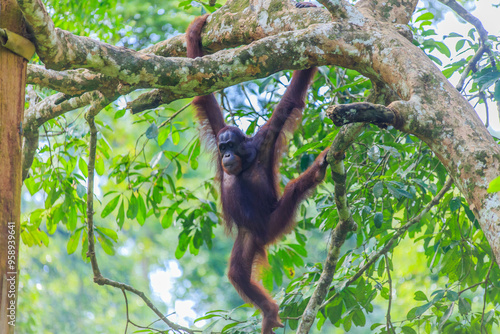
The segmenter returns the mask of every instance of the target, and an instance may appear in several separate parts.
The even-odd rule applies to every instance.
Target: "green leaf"
[[[199,249],[203,244],[203,239],[202,234],[200,230],[196,230],[196,231],[194,234],[192,241],[193,246],[197,249]]]
[[[440,322],[438,326],[438,327],[441,333],[441,330],[444,325],[449,318],[452,314],[454,307],[454,303],[452,303],[445,312],[441,319],[440,318]]]
[[[382,259],[379,262],[377,269],[377,273],[378,277],[382,277],[384,273],[386,268],[385,263],[385,262],[382,257]]]
[[[222,331],[221,332],[221,333],[225,333],[225,331],[238,325],[240,324],[237,322],[233,322],[235,323],[231,323],[223,327]]]
[[[302,245],[294,244],[288,244],[287,246],[293,249],[295,252],[304,257],[307,257],[307,250]]]
[[[124,116],[126,111],[126,108],[123,108],[119,110],[114,114],[114,119],[116,119],[120,118]]]
[[[383,214],[379,212],[376,212],[374,216],[374,223],[375,227],[380,228],[381,228],[383,221]]]
[[[87,192],[87,191],[86,187],[85,187],[79,183],[77,183],[76,191],[78,196],[83,199]]]
[[[432,302],[434,303],[440,300],[444,297],[446,291],[442,289],[441,289],[433,292],[432,295],[434,296]]]
[[[500,81],[498,81],[495,83],[494,96],[494,97],[498,104],[498,101],[500,101]]]
[[[155,139],[158,135],[158,128],[156,124],[154,123],[152,123],[148,128],[145,133],[147,138],[150,139]]]
[[[100,156],[102,155],[97,155],[95,161],[95,170],[97,173],[97,174],[101,176],[104,175],[105,170],[104,163],[104,159]]]
[[[82,229],[78,229],[71,235],[69,240],[67,244],[67,253],[69,254],[73,254],[76,250],[78,246]]]
[[[46,247],[49,246],[49,242],[50,242],[47,234],[42,230],[37,229],[37,230],[32,231],[37,235],[37,237]]]
[[[120,204],[120,205],[120,206],[118,210],[117,219],[116,221],[120,229],[122,230],[125,219],[124,203],[123,198]]]
[[[32,196],[37,193],[40,189],[41,183],[37,183],[34,179],[34,177],[30,177],[26,179],[25,179],[24,183],[26,186],[31,196]]]
[[[173,194],[177,194],[177,190],[175,186],[175,184],[173,180],[170,176],[171,175],[167,175],[167,180],[170,187],[171,191]]]
[[[88,166],[86,160],[80,157],[79,162],[78,160],[78,165],[81,172],[85,177],[86,179],[88,176]]]
[[[462,49],[466,41],[465,39],[462,39],[458,41],[455,46],[455,50],[458,52],[461,48]]]
[[[406,334],[417,334],[417,333],[414,329],[409,326],[404,326],[401,328],[403,333]]]
[[[500,176],[498,176],[490,182],[488,189],[488,193],[491,193],[500,191]]]
[[[67,226],[70,231],[72,231],[76,229],[77,222],[78,216],[77,211],[75,206],[71,206],[69,209],[68,216],[67,218],[68,222]]]
[[[460,208],[461,204],[461,198],[457,197],[455,197],[450,201],[449,205],[450,209],[452,212],[458,210]]]
[[[451,57],[451,53],[447,45],[442,42],[437,41],[435,42],[437,50],[444,55],[449,58]]]
[[[182,231],[179,235],[179,240],[177,248],[175,252],[175,255],[176,259],[180,259],[185,253],[187,249],[190,242],[190,238],[188,232],[184,231]]]
[[[415,292],[414,296],[414,300],[419,301],[428,301],[428,299],[426,295],[422,291],[418,291],[416,292]]]
[[[162,127],[160,131],[159,132],[158,139],[157,139],[159,146],[162,146],[168,138],[170,134],[170,127]]]
[[[442,61],[438,58],[432,55],[428,54],[427,55],[429,59],[430,59],[437,64],[441,66],[443,65]]]
[[[462,207],[463,207],[466,214],[468,218],[471,222],[474,222],[476,219],[474,214],[466,204],[462,203]]]
[[[191,150],[189,155],[189,159],[190,165],[193,170],[196,170],[198,167],[198,161],[197,159],[199,155],[201,150],[200,147],[200,142],[198,138],[193,144],[191,147]]]
[[[300,167],[301,171],[305,171],[313,162],[314,160],[314,156],[311,154],[305,154],[301,157],[300,162]]]
[[[172,142],[174,145],[178,145],[180,141],[180,136],[179,131],[177,131],[175,127],[174,128],[171,133],[171,136]]]
[[[163,151],[159,151],[151,160],[150,163],[150,167],[153,168],[156,166],[163,156]]]
[[[171,225],[173,221],[173,215],[175,211],[175,209],[169,208],[163,217],[161,221],[162,227],[165,229],[169,228]]]
[[[136,199],[135,194],[132,194],[129,200],[128,205],[127,214],[127,218],[132,219],[134,219],[137,215],[139,209],[138,204],[137,197]]]
[[[373,193],[376,198],[382,197],[384,188],[383,182],[380,181],[376,183],[373,188]]]
[[[116,232],[116,231],[113,230],[108,228],[102,227],[96,227],[96,231],[97,230],[102,234],[108,237],[114,241],[115,242],[119,241],[118,240],[118,236]]]
[[[448,290],[446,294],[447,299],[453,302],[458,300],[458,296],[459,297],[457,292],[450,290]]]
[[[384,145],[380,145],[378,146],[388,152],[392,156],[396,159],[400,159],[401,157],[401,155],[397,149],[391,146]]]
[[[469,302],[464,298],[460,296],[458,306],[459,304],[459,312],[463,315],[468,314],[471,310],[471,306]]]
[[[118,203],[121,196],[122,195],[118,195],[109,202],[108,203],[103,210],[101,214],[101,218],[104,218],[110,214],[116,207]]]
[[[477,72],[472,76],[479,87],[479,90],[485,90],[497,82],[500,78],[500,72],[495,68],[490,67]]]
[[[182,167],[179,161],[177,160],[175,160],[176,166],[177,167],[176,174],[176,179],[180,180],[181,179],[183,174],[182,171]]]
[[[427,12],[423,14],[416,18],[415,22],[423,21],[427,20],[431,20],[434,19],[434,14],[430,12]]]
[[[417,318],[424,314],[433,304],[432,301],[421,306],[415,308],[415,317],[417,317]]]
[[[365,326],[366,322],[366,318],[363,312],[364,311],[358,310],[355,311],[354,310],[352,319],[355,326],[360,327],[361,327]]]
[[[115,251],[113,245],[110,240],[100,234],[99,233],[98,239],[101,247],[107,255],[114,255],[115,253]]]
[[[400,194],[396,188],[389,184],[386,184],[386,187],[389,192],[394,198],[399,199],[400,199],[402,195]]]
[[[28,246],[28,247],[32,247],[34,243],[34,240],[31,234],[26,230],[25,230],[21,232],[21,238],[24,244]]]
[[[140,193],[139,192],[137,197],[138,205],[138,210],[136,218],[138,222],[141,226],[144,225],[146,218],[147,212],[146,208],[145,203]]]
[[[194,324],[195,323],[199,321],[206,320],[216,317],[220,317],[220,315],[218,314],[209,314],[204,316],[203,316],[194,320]]]
[[[294,157],[298,157],[299,156],[303,153],[311,149],[313,149],[322,145],[322,144],[323,143],[315,141],[299,147],[297,151],[295,152]]]
[[[475,41],[475,37],[474,34],[476,31],[476,29],[475,28],[471,28],[468,32],[468,34],[467,34],[470,39],[474,41]]]

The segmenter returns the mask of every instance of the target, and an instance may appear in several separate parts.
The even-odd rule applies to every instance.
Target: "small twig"
[[[190,329],[176,324],[166,318],[161,311],[159,311],[145,294],[129,285],[111,280],[102,276],[99,268],[95,250],[94,224],[93,217],[94,212],[93,207],[93,202],[94,174],[96,154],[97,138],[97,130],[94,118],[109,102],[102,94],[100,100],[91,106],[85,117],[89,125],[90,131],[89,156],[88,167],[87,192],[87,222],[88,244],[88,250],[87,255],[90,259],[94,277],[94,282],[100,285],[107,285],[132,292],[141,298],[151,310],[157,314],[170,328],[177,332],[194,333]]]
[[[458,14],[461,18],[475,26],[480,36],[481,41],[486,41],[488,37],[488,33],[479,19],[473,15],[468,11],[460,4],[454,0],[438,0],[442,3],[450,8]]]
[[[480,91],[479,93],[480,99],[482,99],[484,101],[485,107],[486,120],[485,121],[485,127],[488,128],[489,126],[490,121],[489,120],[489,108],[487,98],[485,93],[483,92],[485,91]]]
[[[126,293],[124,289],[121,290],[124,296],[125,303],[126,315],[126,320],[127,318],[124,334],[126,334],[128,329],[128,325],[130,321],[129,315],[128,300]]]
[[[471,71],[475,73],[477,70],[477,62],[481,59],[482,55],[486,52],[487,48],[485,45],[481,45],[477,51],[471,59],[467,64],[456,86],[457,90],[461,92],[464,88],[467,85],[464,85],[466,79],[470,79],[469,76],[469,72]]]
[[[483,307],[481,319],[481,333],[486,333],[486,330],[484,329],[484,317],[486,304],[488,285],[489,278],[491,271],[491,270],[495,262],[493,259],[490,259],[490,265],[486,276],[484,282],[484,288]]]
[[[386,317],[386,327],[387,333],[393,333],[395,332],[392,325],[391,320],[391,316],[392,294],[393,293],[392,286],[392,281],[390,273],[390,269],[389,260],[387,254],[384,254],[385,261],[386,265],[386,269],[388,277],[389,291],[389,296],[388,307]]]
[[[172,115],[166,120],[159,125],[158,128],[161,128],[165,126],[170,123],[173,119],[186,109],[193,103],[189,102]]]
[[[438,0],[442,3],[450,8],[457,13],[460,17],[474,26],[478,32],[479,36],[479,40],[480,46],[479,48],[473,57],[468,63],[464,70],[460,79],[456,87],[460,91],[462,91],[464,87],[464,83],[470,71],[475,72],[477,71],[477,63],[482,57],[485,52],[489,55],[490,62],[493,68],[497,66],[493,55],[489,46],[487,45],[488,33],[479,19],[473,15],[466,9],[460,4],[454,0]]]

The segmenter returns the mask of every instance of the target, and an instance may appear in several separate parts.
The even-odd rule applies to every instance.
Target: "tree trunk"
[[[14,333],[16,314],[18,278],[18,261],[21,190],[22,185],[21,176],[22,145],[21,122],[23,117],[25,94],[25,84],[27,61],[21,57],[0,46],[0,187],[0,333]],[[15,0],[0,0],[0,28],[5,28],[20,35],[25,35],[23,18]]]

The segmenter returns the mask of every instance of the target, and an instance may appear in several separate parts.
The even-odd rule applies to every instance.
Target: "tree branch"
[[[473,15],[468,11],[460,4],[453,0],[438,0],[443,4],[447,6],[457,13],[460,17],[471,24],[475,27],[479,34],[479,38],[480,46],[471,60],[470,60],[462,73],[462,75],[456,87],[460,91],[462,91],[465,80],[467,78],[470,71],[477,72],[477,63],[482,57],[484,53],[488,53],[490,56],[490,61],[493,67],[497,66],[495,60],[490,48],[486,42],[488,38],[488,33],[479,19]]]
[[[390,273],[390,268],[389,259],[386,253],[384,255],[386,266],[386,271],[388,276],[389,290],[389,298],[386,316],[386,329],[387,333],[395,333],[391,320],[391,315],[392,295],[393,295],[392,280]]]
[[[356,4],[356,6],[365,16],[372,17],[381,22],[387,22],[393,24],[406,25],[410,22],[411,17],[415,10],[419,0],[394,0],[381,2],[370,0],[359,0]]]
[[[396,231],[394,235],[388,241],[385,246],[380,249],[374,254],[370,256],[369,260],[350,278],[345,282],[342,288],[343,289],[355,282],[358,278],[362,276],[364,272],[372,266],[379,258],[381,256],[387,253],[391,249],[394,244],[410,227],[417,223],[421,221],[422,217],[430,211],[430,209],[438,204],[446,193],[451,187],[454,182],[450,177],[445,183],[440,191],[428,204],[418,215],[409,220],[406,224]],[[334,299],[339,296],[339,292],[335,294],[322,304],[320,308],[324,307]]]
[[[116,92],[121,90],[120,81],[115,78],[98,73],[82,69],[77,70],[59,71],[49,70],[42,66],[33,64],[28,64],[27,79],[27,83],[49,88],[54,90],[71,96],[80,95],[90,91],[98,90],[107,95],[114,95]]]
[[[339,221],[336,227],[332,231],[330,235],[330,244],[321,275],[316,284],[316,287],[303,313],[299,326],[297,330],[297,334],[308,333],[313,323],[319,309],[327,294],[334,275],[340,252],[340,248],[344,244],[348,232],[357,230],[357,225],[353,219],[348,205],[346,193],[346,173],[343,160],[337,160],[332,163],[329,161],[332,171],[332,176],[334,181],[335,187],[334,195],[339,217]],[[336,150],[333,146],[330,151]],[[334,152],[331,156],[337,156]]]
[[[88,250],[87,255],[90,259],[94,278],[94,282],[100,285],[107,285],[132,292],[141,298],[151,310],[153,310],[169,327],[178,332],[193,333],[190,329],[176,324],[166,318],[161,311],[157,309],[155,305],[151,301],[144,293],[126,284],[111,280],[102,276],[98,263],[95,250],[94,222],[93,219],[94,211],[93,209],[95,164],[97,143],[97,128],[94,120],[96,115],[110,102],[101,94],[96,103],[94,103],[85,116],[90,129],[89,157],[88,166],[87,193],[87,221],[88,243]]]
[[[334,123],[337,126],[341,126],[347,124],[359,122],[364,122],[373,124],[386,129],[387,125],[392,125],[397,128],[401,128],[402,124],[402,120],[398,117],[397,113],[389,108],[382,105],[375,104],[364,102],[360,103],[355,103],[332,106],[327,109],[326,114]]]
[[[25,113],[23,123],[24,142],[23,147],[23,157],[22,170],[23,180],[27,177],[33,161],[34,156],[38,147],[39,127],[47,121],[65,113],[88,105],[94,103],[100,99],[103,95],[99,91],[94,91],[72,98],[62,93],[58,93],[48,97],[30,108]],[[119,96],[115,96],[111,99],[105,98],[109,101],[113,101]]]
[[[334,17],[346,18],[348,15],[347,16],[348,11],[348,7],[352,6],[344,0],[318,0],[318,2],[322,4],[332,15]]]
[[[345,157],[345,151],[351,146],[365,126],[362,122],[343,126],[340,130],[333,142],[327,156],[327,160],[331,167],[334,184],[334,195],[339,217],[339,222],[336,228],[331,231],[329,248],[322,272],[315,289],[303,313],[297,333],[308,333],[316,317],[318,311],[321,307],[333,278],[340,253],[340,248],[344,243],[348,232],[357,230],[357,226],[352,217],[347,200],[346,173],[343,161]],[[387,88],[377,82],[371,95],[368,97],[368,101],[378,101],[386,103],[390,102],[393,97],[393,93],[387,94]]]

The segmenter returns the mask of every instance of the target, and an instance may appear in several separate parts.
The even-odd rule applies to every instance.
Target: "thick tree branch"
[[[380,22],[387,22],[393,24],[407,25],[409,22],[415,10],[419,0],[394,0],[381,2],[370,0],[359,0],[356,4],[356,6],[365,16],[372,17]]]
[[[27,74],[27,83],[37,85],[55,90],[71,96],[80,95],[86,92],[98,90],[107,95],[113,95],[123,89],[119,81],[115,78],[98,73],[89,71],[84,69],[64,71],[56,71],[47,69],[41,65],[29,64]]]
[[[334,17],[346,18],[348,16],[347,14],[350,9],[351,5],[344,0],[318,0],[318,2],[322,4],[332,15]]]
[[[341,126],[347,124],[359,122],[365,122],[373,124],[383,128],[387,127],[388,125],[392,125],[396,128],[400,128],[402,125],[402,119],[392,110],[382,105],[363,102],[361,103],[354,103],[343,105],[338,105],[330,107],[326,110],[326,115],[333,121],[336,126]]]
[[[363,42],[370,43],[372,39],[361,30],[355,29],[347,32],[340,24],[327,24],[320,30],[311,27],[298,32],[288,32],[275,36],[264,38],[250,45],[195,59],[185,58],[167,58],[150,55],[146,55],[128,50],[123,52],[115,52],[106,56],[110,64],[96,67],[105,75],[116,78],[128,84],[134,88],[161,88],[171,92],[177,98],[209,93],[222,88],[252,79],[265,77],[284,69],[301,69],[316,65],[323,65],[335,63],[352,66],[351,60],[345,63],[347,57],[342,57],[349,53],[357,61],[366,65],[369,60]],[[356,40],[354,47],[351,42]]]
[[[158,87],[164,90],[151,92],[132,106],[134,110],[144,110],[144,106],[153,107],[184,97],[191,97],[191,87],[187,83],[206,78],[186,77],[185,69],[192,64],[175,58],[167,60],[161,57],[153,58],[130,50],[97,44],[90,46],[92,40],[70,35],[71,39],[64,40],[65,45],[72,48],[71,52],[65,52],[62,48],[57,51],[58,58],[50,58],[46,61],[56,62],[61,68],[82,67],[93,68],[102,74],[97,74],[83,70],[62,72],[59,77],[55,72],[43,71],[39,68],[33,67],[29,82],[40,84],[60,91],[70,95],[80,94],[82,90],[99,90],[109,97],[111,88],[120,81],[117,90],[123,92],[124,85],[129,91],[138,88]],[[206,28],[203,38],[209,52],[226,47],[236,46],[283,31],[308,27],[317,22],[328,22],[332,19],[325,11],[318,8],[299,10],[288,4],[276,11],[280,7],[273,6],[273,11],[269,11],[269,5],[255,6],[251,5],[247,11],[241,9],[241,4],[235,5],[230,0],[225,6],[216,12]],[[235,63],[228,63],[234,54],[216,58],[217,66],[196,65],[188,71],[192,73],[202,71],[206,73],[213,73],[213,77],[224,78],[225,86],[235,84],[253,77],[264,77],[284,68],[292,69],[303,68],[313,65],[327,64],[313,59],[298,65],[296,59],[291,59],[287,62],[278,62],[284,65],[272,71],[266,66],[260,66],[262,61],[271,57],[282,60],[287,58],[286,53],[314,55],[315,51],[326,55],[331,50],[318,50],[315,40],[319,34],[306,36],[311,40],[303,39],[291,42],[296,34],[291,34],[277,40],[270,40],[274,48],[269,48],[269,42],[255,47],[250,47],[241,59],[235,59],[236,63],[248,66],[248,70],[236,72],[232,67],[230,72],[243,79],[236,81],[227,77],[228,67],[223,71],[214,71],[214,69],[221,68],[221,64],[231,66]],[[61,40],[55,41],[57,35],[51,22],[44,22],[49,19],[40,1],[20,1],[28,18],[35,19],[38,12],[44,13],[44,20],[34,27],[35,32],[47,35],[47,39],[52,41],[52,47],[61,47]],[[363,24],[362,16],[349,5],[350,11],[347,21],[337,26],[338,31],[331,38],[339,40],[343,25]],[[301,46],[268,56],[266,51],[275,49],[275,46],[297,45]],[[258,20],[260,24],[252,34],[253,24],[244,24],[249,20],[256,21],[257,17],[264,14],[270,17],[265,21]],[[164,43],[178,46],[182,44],[184,38],[176,37]],[[142,51],[162,54],[163,47],[159,45]],[[348,37],[348,40],[359,40],[359,46],[370,42],[365,33],[365,42],[357,36]],[[88,45],[81,50],[95,49],[99,52],[91,51],[91,58],[86,52],[79,52],[78,46],[82,44]],[[210,84],[199,88],[198,93],[209,93]],[[232,24],[229,31],[227,21],[230,17],[233,21],[238,20],[238,25]],[[184,55],[184,49],[178,49],[175,55]],[[72,46],[73,38],[77,40],[76,47]],[[66,32],[59,32],[68,38],[70,34]],[[103,87],[96,86],[100,79]],[[74,89],[75,84],[82,88]],[[352,52],[350,46],[346,53]],[[75,58],[84,59],[83,63]],[[324,43],[328,43],[327,39],[323,38]],[[143,101],[148,102],[141,107]],[[255,55],[252,60],[249,55]],[[63,59],[59,57],[74,57]],[[255,63],[260,63],[257,69]],[[42,73],[47,77],[42,79]],[[226,88],[221,86],[214,89]],[[147,62],[151,66],[144,66]],[[175,67],[179,71],[172,71]],[[256,72],[262,75],[255,76]],[[309,44],[308,49],[303,48]]]
[[[119,72],[127,70],[133,73],[139,73],[145,64],[150,63],[152,55],[147,56],[143,53],[111,45],[85,37],[73,35],[69,32],[55,28],[54,24],[40,0],[19,0],[18,2],[25,17],[32,27],[37,48],[37,52],[48,69],[65,70],[77,68],[86,68],[94,70],[106,75],[117,76]],[[290,21],[302,23],[301,27],[305,27],[311,24],[321,22],[330,22],[326,15],[316,15],[315,19],[304,20],[304,12],[294,8],[291,3],[280,4],[284,10],[293,14],[288,20],[283,19],[281,24],[274,24],[272,31],[264,33],[261,27],[250,24],[246,25],[257,29],[252,35],[254,40],[263,38],[277,32],[300,28],[300,27],[285,27]],[[223,9],[217,11],[216,18],[226,19],[227,12],[235,10],[239,13],[239,17],[231,17],[231,21],[245,17],[254,24],[257,15],[270,11],[264,9],[252,15],[243,12],[241,1],[235,4],[230,0]],[[225,36],[229,36],[234,40],[230,41],[220,37],[211,42],[213,52],[228,47],[241,45],[241,35],[231,34],[225,29]],[[177,37],[169,43],[178,51],[160,55],[168,56],[183,55],[185,47],[179,50],[181,38]],[[147,52],[158,52],[162,45],[144,50]],[[243,32],[248,36],[249,31],[245,31],[240,28],[237,30]],[[316,13],[325,11],[317,8]],[[262,23],[267,25],[267,20]],[[250,38],[246,37],[247,43]]]

